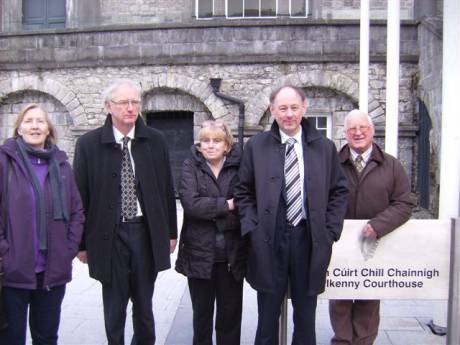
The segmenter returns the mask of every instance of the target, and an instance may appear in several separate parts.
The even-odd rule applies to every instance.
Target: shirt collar
[[[117,128],[113,126],[113,132],[115,140],[118,143],[122,143],[124,137],[125,137]],[[129,133],[125,136],[130,138],[130,140],[133,140],[135,137],[135,127],[134,127],[128,132]]]
[[[295,139],[297,143],[301,143],[302,139],[302,127],[300,127],[300,130],[293,136],[291,137]],[[281,143],[286,143],[286,141],[292,136],[289,136],[280,129],[279,131],[280,133]]]
[[[350,150],[351,156],[353,161],[355,161],[358,155],[361,155],[363,159],[364,164],[367,164],[368,160],[369,161],[372,151],[372,144],[366,151],[361,154],[357,153],[357,152],[350,148]]]

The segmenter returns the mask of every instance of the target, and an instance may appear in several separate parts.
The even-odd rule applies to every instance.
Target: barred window
[[[226,0],[227,6],[227,17],[232,18],[246,18],[269,17],[276,17],[277,13],[277,0]]]

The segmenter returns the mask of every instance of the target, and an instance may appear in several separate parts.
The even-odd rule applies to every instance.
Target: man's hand
[[[177,239],[171,239],[170,242],[170,253],[173,253],[176,247],[177,243]]]
[[[368,222],[363,228],[362,230],[362,234],[364,238],[370,238],[375,239],[377,238],[377,234],[375,230],[373,228]]]
[[[77,257],[80,261],[81,262],[85,264],[87,264],[87,251],[85,250],[83,251],[79,251],[77,255]]]
[[[228,205],[229,210],[231,211],[235,209],[234,203],[234,199],[233,198],[231,199],[226,200]]]

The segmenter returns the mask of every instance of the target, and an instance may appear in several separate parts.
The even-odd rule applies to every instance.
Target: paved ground
[[[101,287],[98,282],[88,277],[87,267],[75,260],[74,265],[74,279],[68,286],[63,305],[59,345],[103,345],[107,344],[104,331],[102,306]],[[158,274],[153,302],[156,321],[157,345],[192,345],[192,315],[190,301],[185,277],[171,270]],[[422,301],[408,300],[406,301],[383,301],[381,309],[381,323],[379,335],[375,345],[438,345],[445,344],[447,338],[433,335],[426,325],[430,321],[439,302],[435,301]],[[244,306],[241,344],[248,345],[253,343],[257,317],[256,293],[246,284],[244,294]],[[330,325],[326,300],[320,300],[317,312],[317,338],[318,344],[328,344],[332,331]],[[129,316],[126,327],[126,343],[129,344],[132,336],[132,324]],[[292,328],[291,321],[287,327]],[[129,307],[128,316],[132,312]],[[174,255],[172,261],[176,261]],[[28,339],[28,345],[32,344]]]

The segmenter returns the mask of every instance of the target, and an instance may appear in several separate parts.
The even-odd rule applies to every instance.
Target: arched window
[[[61,28],[65,27],[66,19],[66,0],[23,0],[23,30],[33,30],[47,28]]]

